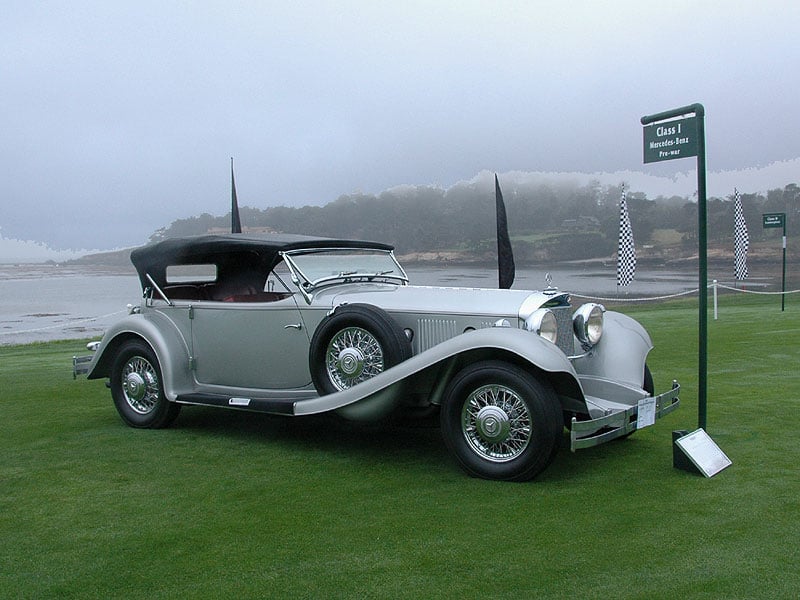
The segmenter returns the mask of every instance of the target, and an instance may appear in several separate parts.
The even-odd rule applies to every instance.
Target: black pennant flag
[[[505,206],[497,175],[495,173],[496,201],[497,241],[498,253],[498,262],[499,284],[499,289],[509,289],[513,283],[515,275],[515,267],[509,234]]]
[[[233,165],[233,158],[231,158],[231,200],[232,204],[231,213],[231,233],[242,233],[236,190],[235,185]]]

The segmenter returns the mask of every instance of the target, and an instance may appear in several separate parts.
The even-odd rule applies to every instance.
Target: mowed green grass
[[[532,483],[514,484],[475,480],[462,473],[445,451],[438,429],[348,424],[325,418],[294,419],[185,407],[173,428],[157,431],[128,429],[118,418],[104,383],[71,378],[71,355],[84,353],[82,341],[0,348],[0,598],[6,598],[630,598],[795,598],[799,596],[800,485],[797,414],[800,407],[800,311],[794,296],[783,313],[776,297],[726,296],[720,300],[720,320],[709,320],[709,383],[708,432],[734,464],[709,480],[672,468],[671,430],[697,428],[697,301],[621,308],[642,320],[657,345],[649,360],[659,391],[677,377],[684,387],[681,409],[627,439],[573,454],[564,447],[548,470]]]

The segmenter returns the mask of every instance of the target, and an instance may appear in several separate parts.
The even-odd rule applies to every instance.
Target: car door
[[[268,390],[300,389],[311,385],[308,358],[310,340],[294,295],[280,293],[276,300],[249,302],[200,302],[193,305],[191,319],[193,364],[196,381],[202,386],[216,386]]]

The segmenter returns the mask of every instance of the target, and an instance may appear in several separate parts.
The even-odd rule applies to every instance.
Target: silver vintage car
[[[122,419],[132,427],[159,428],[170,426],[183,405],[201,405],[293,416],[332,412],[351,420],[376,420],[396,415],[438,417],[445,443],[459,464],[472,476],[517,481],[532,479],[550,464],[568,427],[572,451],[630,434],[679,406],[679,384],[656,396],[646,358],[653,345],[645,329],[635,320],[591,302],[574,309],[568,294],[551,287],[541,291],[478,289],[412,286],[388,244],[284,235],[227,234],[170,239],[136,249],[130,254],[143,287],[143,300],[93,345],[94,355],[74,358],[74,372],[108,379],[114,403]]]

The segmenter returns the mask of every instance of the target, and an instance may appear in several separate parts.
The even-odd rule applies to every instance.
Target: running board
[[[227,395],[205,394],[185,394],[177,396],[176,403],[184,404],[208,406],[282,415],[294,415],[294,408],[295,400],[280,400],[257,398],[233,397]]]

